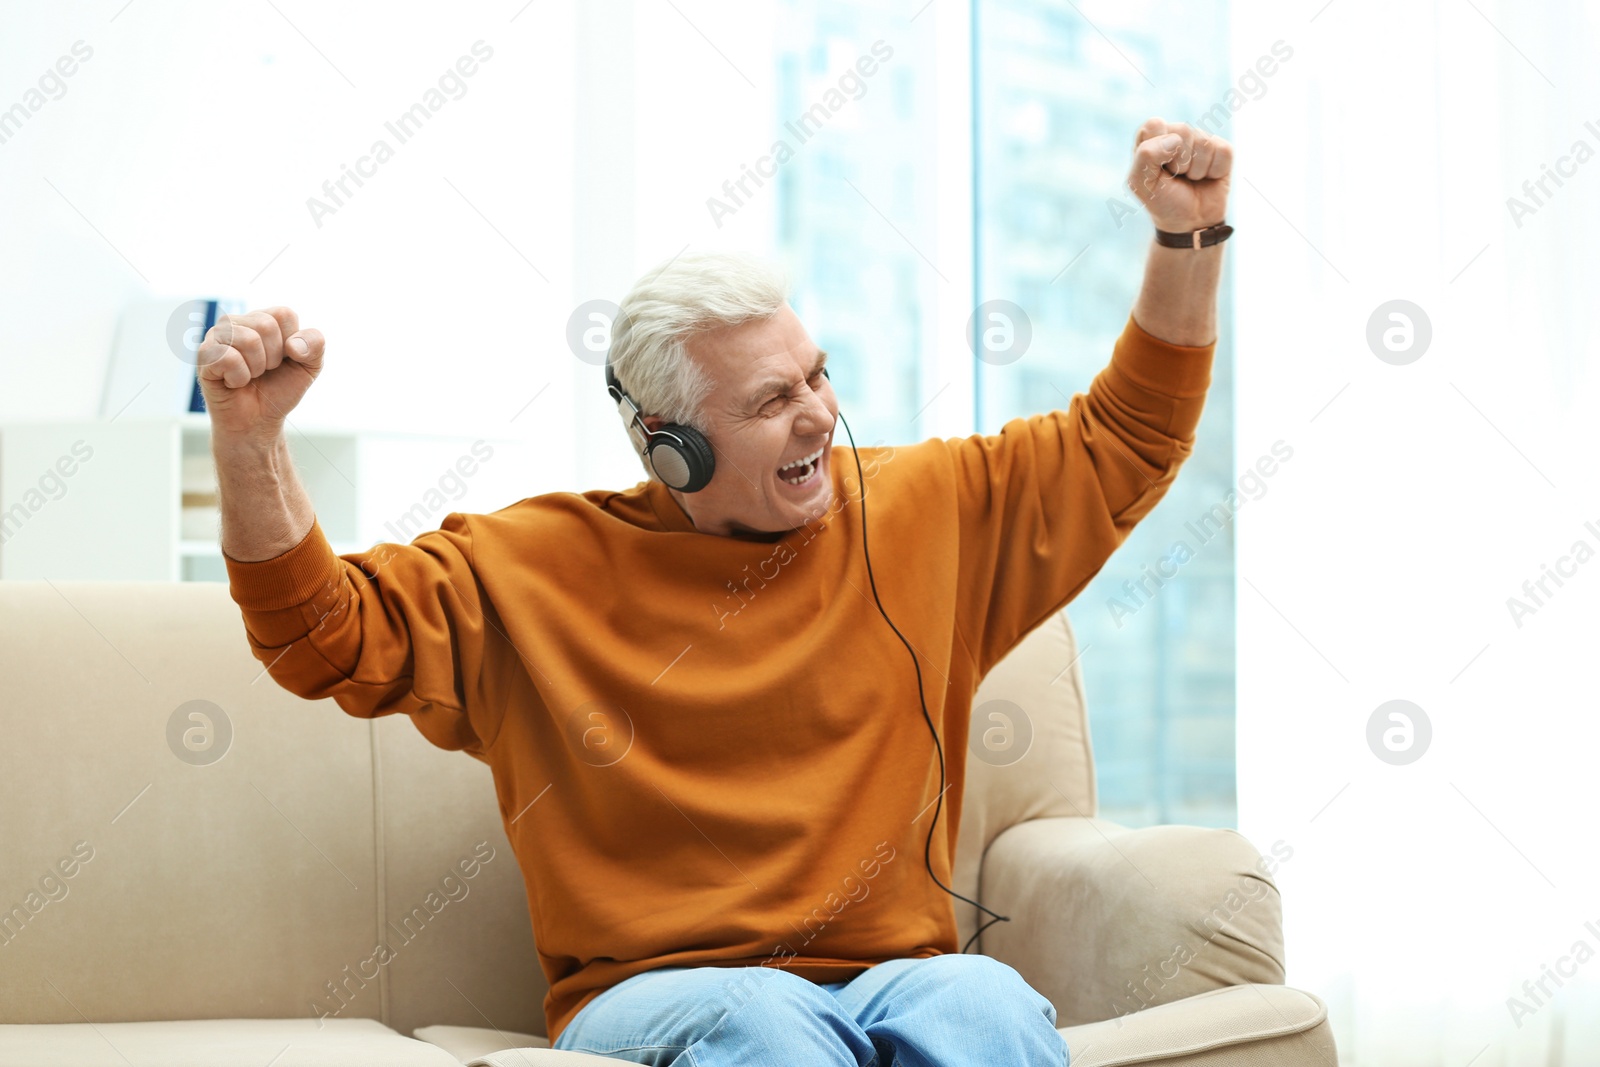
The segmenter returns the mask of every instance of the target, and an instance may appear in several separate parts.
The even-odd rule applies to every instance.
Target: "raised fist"
[[[322,369],[325,337],[316,329],[301,330],[294,310],[284,307],[275,307],[239,315],[224,315],[207,333],[197,353],[198,376],[215,437],[271,439],[280,434],[287,414],[292,411]]]
[[[1142,125],[1135,137],[1134,159],[1127,185],[1147,209],[1158,230],[1183,233],[1224,222],[1234,151],[1229,141],[1182,123],[1168,123],[1159,118],[1151,118]]]

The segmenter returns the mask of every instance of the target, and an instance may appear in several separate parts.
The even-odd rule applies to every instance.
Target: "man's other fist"
[[[288,412],[292,411],[322,369],[325,337],[316,329],[301,330],[294,310],[284,307],[275,307],[239,315],[225,315],[208,331],[198,351],[197,372],[215,438],[221,436],[268,441],[280,434]]]

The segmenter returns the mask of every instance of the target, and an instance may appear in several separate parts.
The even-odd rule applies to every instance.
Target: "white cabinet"
[[[227,580],[221,552],[208,416],[194,415],[10,424],[0,425],[0,580]],[[291,454],[328,539],[340,554],[364,550],[381,541],[407,543],[454,511],[492,511],[523,498],[522,476],[530,469],[524,444],[518,440],[300,427],[287,433]]]

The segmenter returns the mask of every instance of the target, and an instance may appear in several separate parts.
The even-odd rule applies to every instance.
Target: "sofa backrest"
[[[974,695],[966,766],[967,772],[952,889],[983,904],[980,862],[995,837],[1010,827],[1033,818],[1097,815],[1095,774],[1079,648],[1065,608],[1030,633],[999,662],[982,681]],[[961,945],[989,918],[967,903],[954,901]]]
[[[0,1023],[330,1016],[374,1018],[404,1032],[442,1022],[543,1034],[544,980],[534,952],[523,881],[501,826],[490,770],[476,759],[432,747],[401,715],[363,721],[344,714],[332,700],[306,702],[279,688],[250,654],[238,609],[221,583],[0,582],[0,790]],[[979,895],[979,859],[994,835],[1024,818],[1094,812],[1093,774],[1075,645],[1064,612],[1031,633],[985,680],[975,699],[974,734],[990,743],[984,758],[970,757],[953,888],[969,897]],[[974,928],[975,909],[957,902],[963,941]]]

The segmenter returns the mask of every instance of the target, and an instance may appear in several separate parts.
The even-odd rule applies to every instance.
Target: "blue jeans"
[[[1066,1067],[1067,1045],[1055,1028],[1055,1007],[1009,966],[984,955],[943,954],[927,958],[898,959],[875,965],[848,981],[820,984],[774,967],[666,967],[638,974],[604,991],[577,1013],[552,1047],[662,1067],[789,1067],[795,1063],[847,1067]]]

